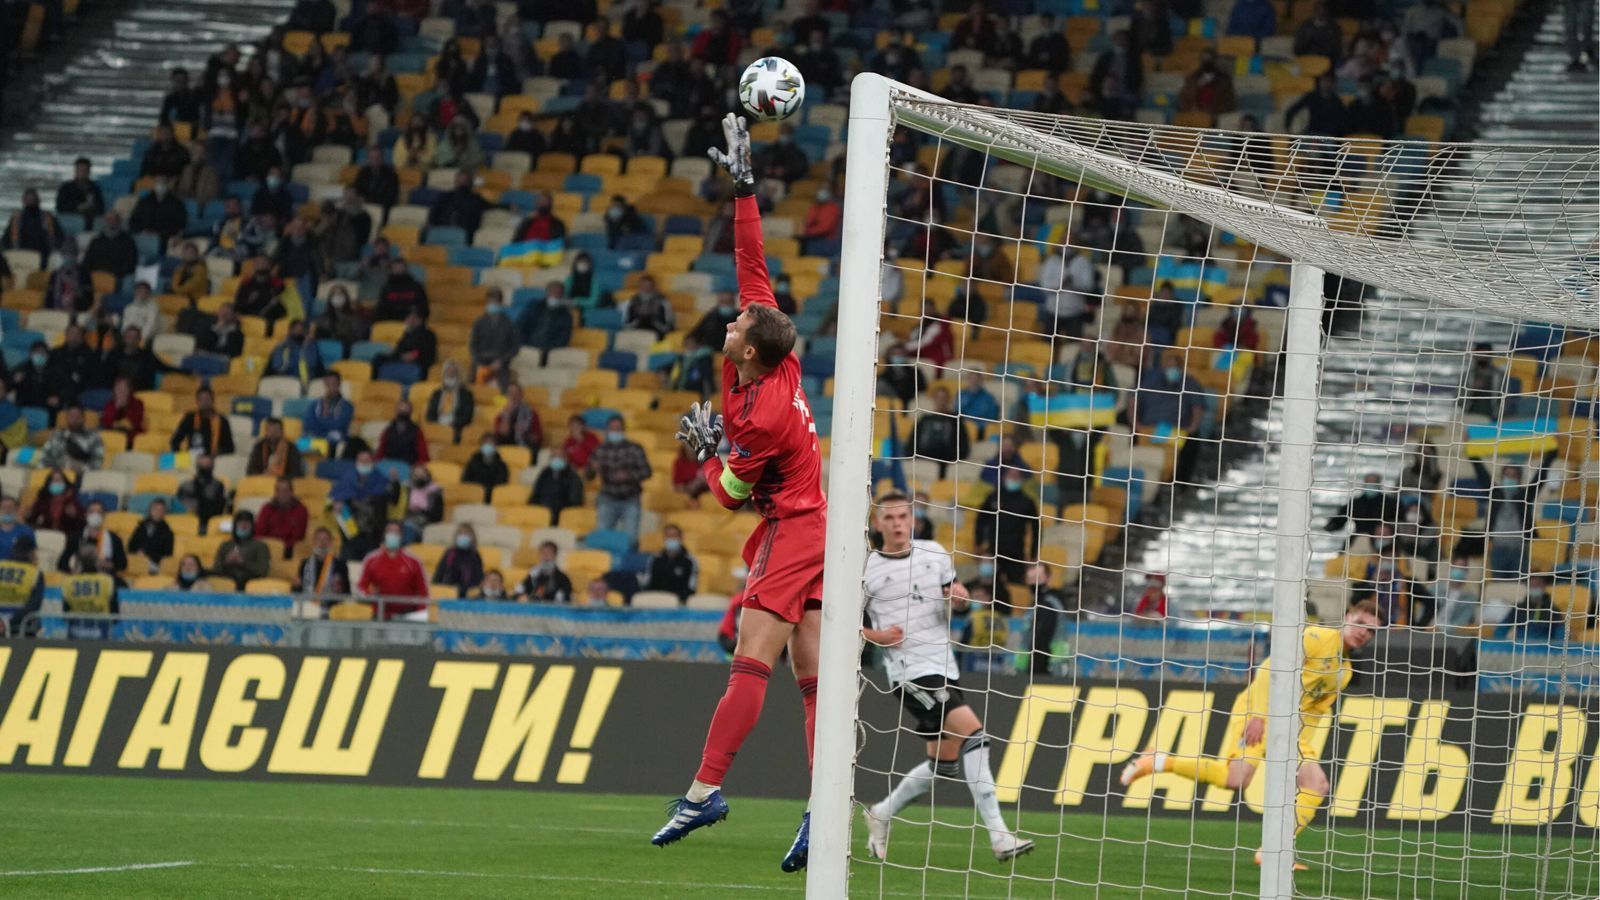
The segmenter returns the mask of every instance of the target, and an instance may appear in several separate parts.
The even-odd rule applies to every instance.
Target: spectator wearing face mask
[[[538,549],[539,561],[517,587],[517,598],[529,602],[571,603],[573,587],[569,577],[557,565],[558,549],[556,543],[545,541]]]
[[[1372,535],[1383,520],[1384,509],[1387,505],[1386,496],[1382,489],[1382,477],[1380,473],[1370,472],[1365,475],[1361,492],[1352,496],[1341,513],[1331,517],[1325,525],[1325,531],[1341,533],[1347,524],[1353,524],[1355,534]]]
[[[640,521],[642,484],[653,474],[648,457],[640,445],[627,439],[623,419],[618,415],[609,420],[604,443],[593,451],[585,468],[586,477],[598,481],[596,528],[623,531],[636,545]]]
[[[352,301],[349,293],[343,285],[335,285],[330,289],[322,311],[313,321],[312,327],[316,336],[340,342],[347,357],[354,344],[366,340],[370,333],[370,323]]]
[[[684,601],[696,591],[698,577],[698,566],[694,558],[684,547],[682,531],[678,526],[669,524],[664,529],[663,548],[661,552],[652,557],[646,583],[648,590],[666,591],[677,595],[680,601]]]
[[[269,168],[262,184],[253,194],[249,209],[251,216],[271,215],[276,222],[287,222],[294,215],[295,205],[293,198],[284,182],[283,171],[279,166],[274,165]]]
[[[517,326],[524,345],[536,348],[542,352],[541,363],[550,350],[565,347],[570,343],[574,330],[574,313],[569,304],[565,285],[558,281],[552,281],[547,286],[544,302],[530,304],[519,318]]]
[[[483,561],[477,546],[475,532],[471,525],[458,526],[453,543],[440,558],[433,575],[432,584],[456,587],[458,597],[464,598],[483,582],[485,574]]]
[[[53,469],[38,492],[26,518],[26,524],[35,529],[48,529],[69,533],[81,529],[84,523],[84,510],[78,498],[77,485],[61,469]]]
[[[187,226],[187,213],[185,205],[173,190],[171,180],[165,177],[158,177],[150,191],[140,196],[134,207],[130,217],[129,226],[134,233],[154,233],[160,241],[159,246],[164,249],[173,238],[182,234]]]
[[[266,367],[268,375],[296,378],[304,387],[325,374],[325,367],[316,339],[316,331],[302,320],[295,320],[290,324],[288,332],[269,354]]]
[[[489,570],[484,575],[482,583],[475,589],[468,592],[467,596],[474,599],[498,601],[510,600],[505,584],[504,575],[498,570]]]
[[[14,497],[2,497],[0,501],[0,559],[11,559],[12,549],[19,540],[25,537],[32,540],[36,534],[33,529],[20,521],[18,500]]]
[[[24,191],[22,208],[11,217],[0,241],[0,248],[11,250],[32,250],[45,259],[64,243],[65,236],[54,216],[40,208],[38,192],[34,189],[29,188]]]
[[[1529,475],[1518,465],[1503,465],[1496,479],[1481,461],[1473,461],[1473,467],[1479,483],[1491,487],[1483,518],[1487,524],[1489,564],[1492,576],[1498,578],[1520,577],[1526,573],[1527,545],[1535,525],[1537,498],[1550,464],[1559,454],[1553,449],[1544,456],[1538,467]]]
[[[40,453],[39,465],[54,469],[64,469],[78,472],[102,468],[106,452],[99,431],[87,427],[84,412],[81,406],[74,404],[65,409],[63,426],[54,431]]]
[[[442,521],[444,516],[444,498],[441,486],[432,479],[430,471],[424,466],[417,466],[412,470],[410,483],[400,501],[403,512],[401,522],[403,535],[408,543],[419,542],[427,526]]]
[[[647,229],[644,220],[632,204],[621,195],[613,195],[605,213],[605,224],[609,249],[617,249],[622,240],[627,236],[646,233]]]
[[[561,512],[566,508],[584,506],[584,487],[582,478],[570,463],[566,450],[561,446],[553,450],[549,461],[536,478],[527,501],[529,505],[544,507],[550,511],[553,525],[559,525]]]
[[[1039,510],[1036,502],[1026,491],[1028,476],[1024,470],[1007,468],[1003,473],[1000,487],[992,492],[980,506],[974,528],[975,542],[979,556],[995,557],[996,572],[1007,583],[1021,583],[1026,567],[1037,560]]]
[[[122,539],[105,527],[105,506],[97,500],[87,505],[83,527],[79,530],[67,533],[63,549],[56,562],[57,571],[65,573],[86,574],[101,572],[111,574],[125,571],[127,567],[127,554]]]
[[[307,437],[324,439],[330,444],[330,451],[338,447],[349,434],[354,412],[353,404],[342,396],[341,379],[338,373],[332,372],[323,377],[323,395],[304,413],[302,433]]]
[[[538,129],[531,114],[525,111],[519,114],[515,128],[507,139],[505,149],[512,151],[527,153],[532,163],[536,168],[538,157],[547,150],[547,143],[543,132]]]
[[[232,579],[238,589],[242,590],[249,580],[267,577],[270,571],[271,559],[269,547],[255,536],[255,517],[250,512],[241,512],[235,515],[231,535],[218,548],[210,570],[217,575]]]
[[[494,442],[499,445],[523,446],[535,451],[543,446],[542,423],[538,414],[531,404],[525,402],[522,387],[513,383],[507,386],[505,404],[495,416],[492,434]]]
[[[181,558],[178,569],[178,573],[173,586],[174,590],[190,593],[212,593],[212,588],[207,580],[205,571],[198,556],[194,554],[186,554]]]
[[[511,363],[520,348],[515,325],[505,311],[502,291],[497,287],[491,287],[487,293],[484,313],[473,322],[469,335],[469,352],[478,383],[495,383],[503,388],[509,383]]]
[[[738,302],[733,292],[725,290],[716,294],[716,305],[705,313],[688,334],[699,346],[720,348],[727,335],[727,329],[739,316]]]
[[[653,277],[644,274],[639,280],[637,288],[625,307],[625,327],[653,331],[659,337],[664,337],[676,328],[675,313],[670,301],[658,289]]]
[[[385,526],[381,546],[370,553],[364,559],[356,590],[366,596],[426,598],[429,594],[428,580],[420,561],[403,550],[403,536],[399,522],[390,522]],[[425,609],[423,604],[385,603],[382,608],[382,618],[389,619]]]
[[[470,458],[463,469],[461,477],[462,483],[481,485],[483,489],[484,502],[488,503],[495,487],[508,483],[510,479],[508,466],[500,455],[492,433],[483,435],[480,441],[479,452]]]

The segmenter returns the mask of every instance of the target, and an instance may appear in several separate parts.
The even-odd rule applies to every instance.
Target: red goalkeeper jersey
[[[746,495],[756,511],[764,517],[782,519],[824,510],[827,502],[820,486],[820,450],[814,422],[802,384],[799,359],[791,352],[773,371],[742,385],[733,362],[724,357],[722,377],[722,410],[725,432],[731,448],[726,465],[714,458],[707,461],[704,470],[708,484],[722,505],[737,508]],[[735,199],[734,235],[741,310],[752,303],[777,307],[765,261],[759,211],[753,196]]]

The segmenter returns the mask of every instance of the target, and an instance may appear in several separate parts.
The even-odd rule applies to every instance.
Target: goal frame
[[[895,126],[894,93],[937,104],[949,101],[867,71],[853,78],[850,93],[829,473],[829,503],[823,600],[814,763],[810,803],[812,822],[806,893],[808,900],[834,900],[848,896],[851,858],[863,591],[861,579],[867,548],[879,309],[891,137]],[[1281,724],[1268,729],[1262,777],[1266,794],[1260,891],[1262,898],[1293,897],[1293,809],[1298,765],[1294,759],[1306,591],[1313,466],[1321,364],[1323,269],[1295,261],[1284,334],[1285,376],[1270,643],[1269,720]],[[983,149],[1014,162],[1039,166],[1043,159],[1014,147],[995,148],[976,132],[965,135],[941,129],[940,136]],[[1131,188],[1077,172],[1057,173],[1139,200]]]

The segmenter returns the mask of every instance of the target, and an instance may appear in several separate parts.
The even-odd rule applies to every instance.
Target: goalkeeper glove
[[[722,126],[728,148],[726,152],[714,147],[708,149],[708,155],[714,163],[728,172],[734,183],[735,196],[749,196],[754,194],[754,178],[749,136],[745,118],[729,112],[722,120]]]
[[[680,418],[679,429],[676,436],[696,458],[700,464],[716,455],[723,436],[723,425],[721,416],[713,412],[711,402],[692,404],[690,410]]]

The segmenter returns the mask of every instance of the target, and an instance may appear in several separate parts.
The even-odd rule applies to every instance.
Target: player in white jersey
[[[867,617],[871,625],[862,630],[866,639],[884,648],[889,678],[914,723],[914,731],[926,738],[928,759],[906,773],[885,799],[865,809],[869,852],[878,859],[886,858],[890,820],[909,804],[932,788],[935,776],[965,781],[988,831],[995,857],[1003,863],[1031,851],[1035,844],[1012,833],[1001,814],[989,761],[988,739],[976,714],[966,702],[958,684],[959,671],[949,639],[949,612],[967,608],[968,592],[957,579],[949,552],[936,542],[911,539],[915,528],[911,500],[900,492],[891,492],[878,499],[875,523],[883,546],[869,554],[864,577]]]

